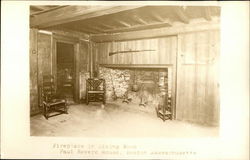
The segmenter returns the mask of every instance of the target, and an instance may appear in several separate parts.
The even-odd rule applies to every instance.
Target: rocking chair
[[[65,99],[60,95],[57,93],[56,92],[54,80],[54,77],[51,75],[46,75],[44,76],[43,77],[42,95],[43,101],[43,113],[45,118],[47,119],[50,117],[58,115],[63,114],[63,113],[68,114],[67,109],[68,111],[67,103],[66,99]],[[53,112],[57,112],[57,114],[51,115],[49,114]]]
[[[105,81],[104,79],[90,78],[86,80],[86,103],[88,106],[89,102],[103,102],[104,105],[106,103],[105,98],[105,91],[106,93],[105,87],[106,89]]]

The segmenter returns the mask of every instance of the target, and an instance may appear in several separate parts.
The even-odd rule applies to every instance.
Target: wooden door
[[[219,44],[219,30],[213,30],[211,31],[207,31],[191,33],[183,34],[178,36],[178,45],[177,68],[177,80],[176,119],[188,121],[196,123],[206,124],[211,125],[218,125],[219,121],[219,98],[218,85],[219,87],[218,76]]]

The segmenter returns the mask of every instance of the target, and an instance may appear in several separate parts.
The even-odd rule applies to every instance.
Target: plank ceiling
[[[47,6],[43,5],[38,5],[34,6],[35,5],[31,6],[30,7],[30,15],[32,16],[46,12],[51,11],[62,7],[64,6],[54,5],[45,5]]]
[[[83,32],[89,34],[99,34],[118,33],[123,32],[157,28],[174,26],[176,23],[180,23],[187,24],[191,21],[195,19],[202,19],[206,21],[210,21],[215,17],[220,17],[220,8],[212,6],[189,6],[185,7],[179,6],[30,6],[30,23],[31,27],[35,27],[41,29],[49,29],[47,30],[60,29],[69,30]]]

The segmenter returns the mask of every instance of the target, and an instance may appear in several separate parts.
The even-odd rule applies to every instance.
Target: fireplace
[[[99,66],[99,77],[106,79],[106,95],[107,101],[113,101],[120,100],[125,103],[130,103],[135,104],[140,107],[145,108],[154,112],[155,107],[159,105],[163,105],[166,103],[166,99],[171,101],[171,79],[172,71],[170,67],[168,68],[132,68],[126,67],[128,68],[110,67],[105,67]]]

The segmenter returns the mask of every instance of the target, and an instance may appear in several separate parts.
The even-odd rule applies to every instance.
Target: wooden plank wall
[[[42,79],[43,75],[50,74],[52,73],[52,35],[50,34],[40,33],[38,32],[37,44],[38,54],[37,53],[38,59],[38,96],[38,100],[39,108],[42,104],[41,99],[41,93]],[[41,111],[41,108],[40,109]]]
[[[42,81],[43,74],[44,75],[53,73],[52,72],[52,35],[42,33],[38,33],[38,43],[37,41],[38,49],[38,84],[41,85]]]
[[[38,103],[38,82],[37,84],[38,78],[38,65],[37,48],[37,31],[38,30],[32,29],[30,31],[30,51],[29,55],[30,61],[30,112],[31,114],[35,114],[39,112]]]
[[[79,49],[80,54],[79,57],[79,89],[79,98],[81,99],[85,99],[86,87],[86,79],[89,78],[90,65],[89,60],[89,42],[87,41],[80,40]]]
[[[219,121],[219,111],[218,72],[219,48],[219,30],[212,30],[210,31],[198,32],[182,34],[178,35],[178,56],[177,83],[177,87],[176,118],[179,120],[184,120],[197,123],[212,125],[218,125]]]
[[[176,43],[176,36],[169,36],[171,37],[155,38],[151,39],[133,40],[126,41],[110,42],[96,43],[95,52],[96,56],[95,59],[95,63],[104,64],[173,64],[175,60],[173,52],[173,50],[175,50],[173,43]],[[134,52],[120,53],[109,56],[110,51],[111,52],[128,51],[132,51],[135,50],[155,50],[153,51]]]

